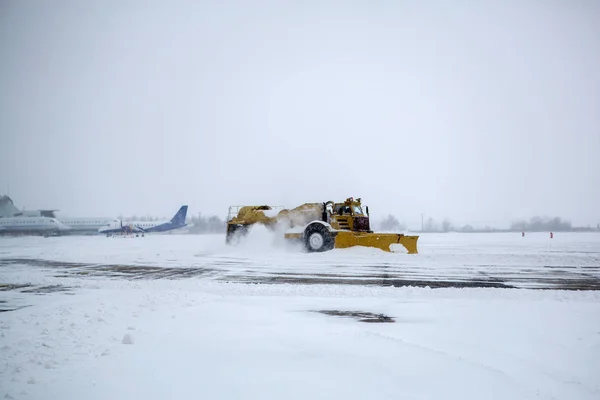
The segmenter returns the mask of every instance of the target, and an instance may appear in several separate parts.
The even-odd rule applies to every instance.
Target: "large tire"
[[[242,237],[248,233],[248,227],[244,225],[231,224],[227,226],[226,239],[226,244],[235,244],[239,242]]]
[[[334,248],[334,239],[330,231],[326,227],[321,224],[313,223],[306,228],[304,232],[304,244],[306,251],[311,252],[321,252],[328,251]]]

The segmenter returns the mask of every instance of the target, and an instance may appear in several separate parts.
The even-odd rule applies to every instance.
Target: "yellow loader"
[[[274,230],[283,228],[286,239],[301,242],[308,252],[322,252],[337,248],[346,248],[356,246],[374,247],[388,252],[392,251],[390,246],[394,244],[400,244],[407,250],[408,254],[418,254],[417,247],[418,236],[408,236],[403,234],[387,233],[375,233],[370,228],[369,211],[367,206],[364,210],[360,198],[355,199],[351,197],[340,203],[330,201],[323,203],[306,203],[291,210],[266,205],[256,206],[230,206],[227,224],[226,242],[231,243],[248,232],[249,227],[255,224],[261,224]]]

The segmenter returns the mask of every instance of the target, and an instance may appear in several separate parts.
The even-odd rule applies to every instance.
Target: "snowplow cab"
[[[361,199],[348,198],[342,203],[334,203],[333,206],[334,213],[332,214],[330,223],[334,229],[347,230],[359,232],[371,232],[368,211],[368,207],[364,208],[361,203]]]

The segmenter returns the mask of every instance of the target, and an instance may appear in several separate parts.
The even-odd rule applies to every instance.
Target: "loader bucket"
[[[406,236],[402,234],[383,234],[362,232],[344,231],[338,231],[335,237],[335,248],[346,248],[356,246],[361,246],[378,248],[384,251],[390,252],[392,251],[390,247],[393,244],[401,244],[407,250],[408,254],[418,254],[417,246],[418,236]]]

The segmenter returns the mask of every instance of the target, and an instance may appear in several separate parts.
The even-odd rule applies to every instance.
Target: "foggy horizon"
[[[28,2],[4,1],[0,6],[0,85],[0,194],[8,194],[20,209],[60,209],[60,215],[105,217],[150,215],[170,218],[183,203],[189,206],[188,216],[201,213],[225,218],[229,205],[265,204],[295,207],[303,203],[361,197],[375,219],[391,214],[414,229],[421,227],[421,215],[462,225],[505,227],[515,220],[537,216],[561,217],[577,226],[597,225],[600,215],[600,3],[581,0],[567,3],[534,1],[439,4],[435,6],[380,2],[370,4],[326,2],[279,3],[207,2]]]

